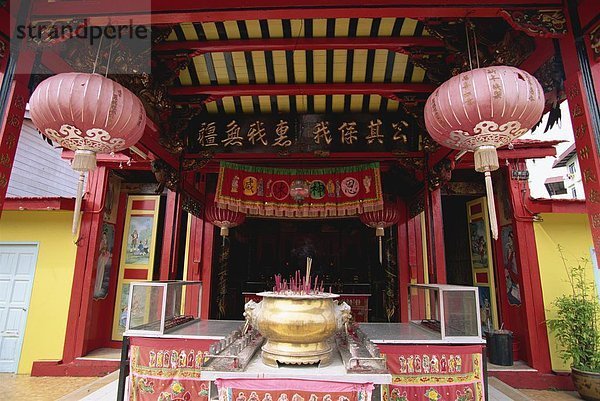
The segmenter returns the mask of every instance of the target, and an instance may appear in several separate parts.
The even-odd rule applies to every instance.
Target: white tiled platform
[[[116,381],[111,382],[103,387],[83,398],[81,398],[81,401],[115,401],[117,397],[118,380],[114,380]]]
[[[531,399],[519,391],[494,378],[490,378],[490,383],[488,389],[488,401],[531,401]],[[68,400],[93,401],[115,401],[117,392],[117,380],[114,380],[92,393],[82,398],[68,398]],[[513,396],[513,397],[507,395],[507,393]],[[66,396],[65,398],[60,400],[66,400]]]

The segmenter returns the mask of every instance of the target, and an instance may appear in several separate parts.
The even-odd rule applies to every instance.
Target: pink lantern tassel
[[[72,235],[76,235],[78,229],[81,213],[82,198],[83,194],[83,189],[85,178],[85,172],[81,170],[79,177],[76,197],[74,210],[72,230]]]
[[[490,227],[492,234],[493,239],[496,240],[498,239],[498,227],[495,206],[492,178],[490,172],[486,170],[485,175],[485,179],[487,198],[488,208],[488,212],[490,223]]]

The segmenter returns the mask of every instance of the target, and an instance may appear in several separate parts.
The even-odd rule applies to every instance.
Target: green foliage
[[[568,276],[571,289],[571,293],[560,296],[552,303],[557,311],[557,317],[548,321],[548,326],[562,346],[561,357],[565,362],[572,360],[572,366],[583,371],[600,372],[600,306],[593,281],[586,279],[586,272],[589,261],[583,259],[575,266],[568,266],[563,250],[559,245],[559,251]]]

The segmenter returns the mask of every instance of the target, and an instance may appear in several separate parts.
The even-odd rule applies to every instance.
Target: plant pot
[[[571,376],[576,390],[583,399],[589,401],[600,401],[600,373],[582,371],[575,368],[572,368]]]

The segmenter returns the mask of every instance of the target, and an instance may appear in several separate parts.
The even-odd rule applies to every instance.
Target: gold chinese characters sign
[[[286,115],[274,116],[234,116],[211,119],[204,116],[192,122],[188,131],[188,155],[208,152],[219,153],[241,153],[245,152],[264,153],[297,153],[321,151],[340,152],[349,152],[416,151],[420,150],[420,139],[414,124],[409,117],[396,114],[392,115]]]

